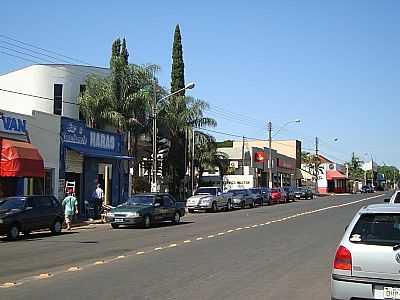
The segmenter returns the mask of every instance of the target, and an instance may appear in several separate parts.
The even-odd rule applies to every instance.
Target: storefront
[[[0,197],[12,196],[28,194],[44,194],[45,174],[44,161],[40,152],[35,146],[31,144],[27,119],[28,116],[19,115],[0,110]]]
[[[111,205],[115,205],[124,201],[127,196],[127,165],[126,160],[130,159],[123,154],[123,143],[122,135],[114,133],[89,128],[82,122],[68,118],[61,117],[60,177],[60,197],[64,197],[65,188],[67,184],[74,187],[75,193],[79,201],[82,211],[85,201],[90,201],[97,183],[101,184],[102,188],[107,193],[106,197]]]

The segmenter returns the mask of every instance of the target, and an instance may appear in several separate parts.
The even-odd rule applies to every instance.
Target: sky
[[[303,150],[312,151],[318,135],[321,153],[338,162],[348,161],[354,151],[363,161],[372,158],[380,164],[400,166],[398,127],[400,72],[400,0],[346,0],[324,1],[317,0],[291,1],[287,0],[243,1],[151,1],[48,1],[15,1],[3,0],[0,12],[0,34],[4,35],[99,66],[108,67],[112,41],[119,37],[127,39],[131,63],[141,64],[152,63],[160,65],[159,79],[162,85],[169,88],[173,36],[175,25],[180,24],[184,54],[186,82],[195,81],[196,87],[188,93],[211,104],[207,114],[219,121],[215,131],[254,138],[267,139],[267,121],[272,121],[276,139],[301,139]],[[33,63],[8,56],[0,52],[0,75]],[[302,123],[291,123],[278,132],[283,124],[299,118]],[[227,135],[215,134],[218,140],[233,138]],[[0,46],[6,46],[4,39],[0,37]]]

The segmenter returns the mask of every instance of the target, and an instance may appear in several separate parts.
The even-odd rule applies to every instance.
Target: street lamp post
[[[267,125],[268,129],[269,153],[269,188],[273,188],[273,177],[272,179],[273,174],[272,169],[273,165],[272,152],[272,123],[270,120]],[[288,125],[292,123],[300,123],[301,121],[300,119],[296,119],[296,120],[289,121],[287,122],[274,133],[274,137],[275,136],[284,128]]]
[[[154,87],[153,85],[154,93],[153,114],[152,113],[153,120],[152,124],[153,130],[153,150],[152,173],[153,175],[151,187],[151,192],[157,192],[157,105],[168,98],[188,89],[192,89],[195,87],[195,83],[192,82],[188,84],[183,88],[176,91],[163,97],[157,101],[156,91],[155,80],[154,83]]]

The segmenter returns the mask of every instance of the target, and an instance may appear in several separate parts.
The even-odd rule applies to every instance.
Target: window
[[[400,214],[381,214],[363,214],[358,221],[353,230],[350,236],[350,242],[357,243],[377,245],[395,245],[400,244]]]
[[[50,197],[37,197],[35,200],[36,206],[41,209],[47,208],[51,208],[53,207],[52,200]]]
[[[86,89],[86,85],[80,85],[79,98],[84,94]],[[79,109],[79,120],[84,121],[85,121],[85,118],[80,109],[80,106]]]
[[[54,169],[46,169],[45,172],[45,181],[44,185],[45,185],[44,189],[45,195],[53,195],[53,175]]]
[[[57,115],[61,115],[62,113],[62,101],[63,85],[61,84],[54,84],[54,102],[53,113]]]
[[[164,206],[164,203],[162,202],[164,202],[162,197],[157,196],[155,200],[155,204],[159,203],[161,205],[159,206]]]
[[[164,204],[167,207],[174,207],[174,203],[172,199],[168,196],[163,196]]]

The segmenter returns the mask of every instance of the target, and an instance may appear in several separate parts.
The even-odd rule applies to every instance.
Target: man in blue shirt
[[[71,223],[74,215],[79,213],[78,212],[78,205],[76,197],[73,194],[72,190],[68,190],[67,193],[67,197],[65,197],[62,203],[63,208],[64,206],[65,221],[67,226],[67,230],[71,230]]]

